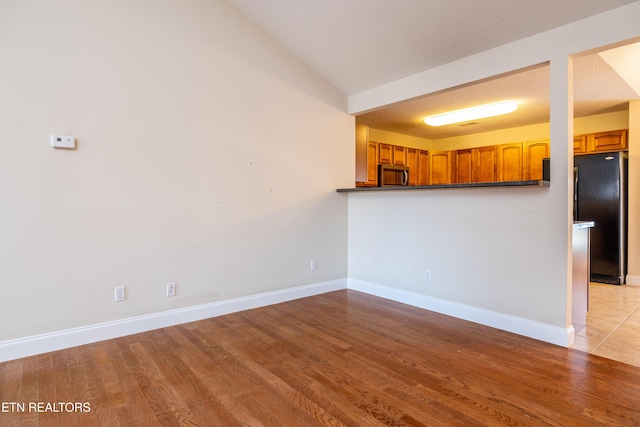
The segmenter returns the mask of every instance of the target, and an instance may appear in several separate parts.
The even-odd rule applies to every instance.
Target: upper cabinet
[[[543,168],[542,166],[544,158],[549,158],[550,154],[550,145],[548,140],[544,140],[542,141],[538,141],[528,142],[524,144],[524,154],[523,158],[524,164],[524,180],[539,180],[543,179]]]
[[[417,180],[416,185],[422,186],[423,185],[429,185],[430,181],[429,180],[430,174],[429,167],[430,165],[429,152],[425,150],[418,150],[418,171],[414,174],[410,168],[410,176],[413,174],[417,176]]]
[[[473,174],[474,170],[473,153],[473,149],[464,149],[455,151],[453,157],[454,166],[453,169],[453,177],[452,182],[457,183],[466,183],[473,182],[474,178]]]
[[[364,126],[356,126],[356,186],[377,186],[378,144],[379,143],[369,141],[368,127]]]
[[[402,146],[398,146],[394,145],[393,148],[393,164],[399,166],[406,166],[407,160],[407,148]]]
[[[451,183],[452,169],[451,158],[452,160],[452,151],[429,151],[430,165],[429,169],[430,179],[430,185],[441,184],[447,184]]]
[[[379,164],[391,164],[399,166],[407,166],[407,147],[382,143],[378,143]]]
[[[419,158],[418,153],[420,150],[413,148],[406,148],[406,166],[408,166],[410,171],[409,176],[409,185],[412,186],[418,185],[418,174],[417,172],[419,168]]]
[[[585,154],[587,153],[587,135],[578,135],[573,137],[573,147],[574,155]]]
[[[498,167],[498,180],[502,182],[513,181],[523,181],[523,143],[514,143],[512,144],[503,144],[498,146],[498,158],[499,162]]]
[[[472,174],[474,182],[493,182],[497,181],[498,165],[498,151],[497,146],[486,146],[473,149],[473,159]]]
[[[610,131],[583,135],[574,136],[574,155],[606,152],[621,151],[627,150],[627,130],[616,130]]]
[[[378,146],[378,164],[393,164],[393,146],[389,144],[379,143]]]
[[[627,149],[627,145],[626,130],[616,130],[618,131],[603,132],[587,135],[587,141],[588,151],[594,153],[598,152],[619,151]]]
[[[453,152],[452,181],[456,183],[479,182],[494,182],[542,180],[543,159],[549,157],[549,140],[520,143],[504,144],[492,146],[488,146],[457,150]]]

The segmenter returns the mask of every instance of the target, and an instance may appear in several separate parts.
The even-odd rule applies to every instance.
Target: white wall
[[[511,320],[524,319],[528,326],[546,325],[566,331],[565,346],[573,340],[570,322],[571,240],[572,143],[573,127],[571,64],[568,56],[640,36],[640,3],[635,3],[606,13],[372,89],[349,97],[349,112],[356,113],[548,61],[550,65],[551,114],[549,132],[551,143],[551,186],[547,188],[450,189],[385,193],[353,193],[349,195],[349,279],[412,293],[418,298],[424,296],[436,298],[451,306],[460,304],[473,310],[494,313],[496,317],[507,316],[502,325],[507,330]],[[432,270],[432,281],[424,281],[424,269]],[[519,332],[532,336],[524,326]],[[607,31],[593,31],[593,28],[607,28]]]
[[[0,341],[7,340],[263,292],[347,277],[347,199],[334,189],[353,185],[354,118],[346,114],[346,98],[222,2],[215,0],[156,1],[6,0],[0,2],[0,145],[0,280],[2,284]],[[79,144],[76,150],[55,150],[48,145],[50,134],[75,135]],[[128,301],[113,303],[113,287],[127,285]],[[178,297],[164,297],[166,282],[178,282]],[[309,260],[317,259],[318,271],[309,272]]]

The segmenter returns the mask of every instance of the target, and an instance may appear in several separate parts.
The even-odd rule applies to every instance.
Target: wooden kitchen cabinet
[[[451,151],[429,151],[429,174],[430,176],[429,183],[433,185],[436,184],[446,184],[451,183],[451,171],[452,167],[451,160]]]
[[[429,151],[412,148],[406,148],[406,164],[409,168],[409,186],[429,185]]]
[[[413,148],[406,148],[406,164],[409,168],[409,185],[412,186],[418,185],[419,163],[418,152],[420,150]]]
[[[367,161],[366,186],[377,186],[377,174],[378,144],[374,142],[367,142]]]
[[[578,135],[573,137],[573,147],[574,155],[582,154],[586,154],[587,152],[587,135]]]
[[[378,164],[393,164],[393,146],[389,144],[383,143],[378,143]]]
[[[542,160],[549,157],[550,151],[550,145],[548,140],[541,141],[526,142],[524,145],[524,173],[523,180],[542,180],[543,176]]]
[[[603,132],[587,135],[587,141],[588,151],[592,153],[627,150],[627,145],[626,130],[617,130],[615,131]]]
[[[377,151],[378,143],[369,141],[368,132],[368,127],[359,125],[356,128],[356,187],[369,186],[377,186],[377,173],[378,155]]]
[[[498,169],[498,150],[497,146],[486,146],[473,149],[473,165],[472,169],[473,177],[472,176],[474,182],[494,182],[498,181],[498,177],[497,173]]]
[[[466,183],[473,182],[473,149],[463,149],[461,150],[457,150],[453,152],[453,176],[452,183]]]
[[[429,152],[425,150],[418,150],[418,160],[417,181],[417,185],[421,186],[424,185],[429,185],[430,181],[430,159]]]
[[[469,149],[456,150],[453,154],[453,168],[452,172],[453,178],[453,182],[458,183],[481,182],[493,182],[497,181],[498,152],[498,146],[486,146]]]
[[[505,144],[498,146],[498,177],[500,182],[515,181],[523,181],[523,143],[515,143],[513,144]]]
[[[605,152],[624,151],[628,149],[627,136],[628,130],[625,129],[621,130],[617,130],[574,136],[573,142],[574,150],[574,155],[578,155]]]
[[[392,164],[399,166],[407,166],[407,147],[394,145],[392,148],[393,160]]]

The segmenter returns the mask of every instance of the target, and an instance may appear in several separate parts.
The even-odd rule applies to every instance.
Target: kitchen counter
[[[374,186],[347,188],[336,189],[337,192],[356,192],[379,191],[402,191],[425,190],[456,188],[471,188],[494,187],[549,187],[550,183],[549,181],[539,180],[531,180],[529,181],[490,182],[454,183],[456,184],[439,184],[423,186],[390,186],[380,187]]]

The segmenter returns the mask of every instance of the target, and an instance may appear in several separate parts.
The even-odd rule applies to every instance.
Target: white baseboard
[[[517,334],[554,344],[567,347],[573,344],[575,337],[574,327],[563,328],[514,316],[436,298],[412,292],[384,286],[356,279],[348,279],[348,288],[383,298],[447,315]]]
[[[625,282],[627,285],[636,286],[640,286],[640,276],[630,275],[626,275],[626,279]]]
[[[23,338],[0,342],[0,362],[11,360],[124,336],[175,325],[270,305],[347,288],[347,278],[340,279],[237,298],[124,319]]]
[[[0,362],[21,358],[161,328],[289,301],[297,299],[347,288],[417,307],[481,324],[558,345],[567,347],[574,343],[574,327],[566,329],[546,324],[415,293],[379,285],[361,280],[345,278],[302,286],[167,311],[81,327],[18,339],[0,342]]]

